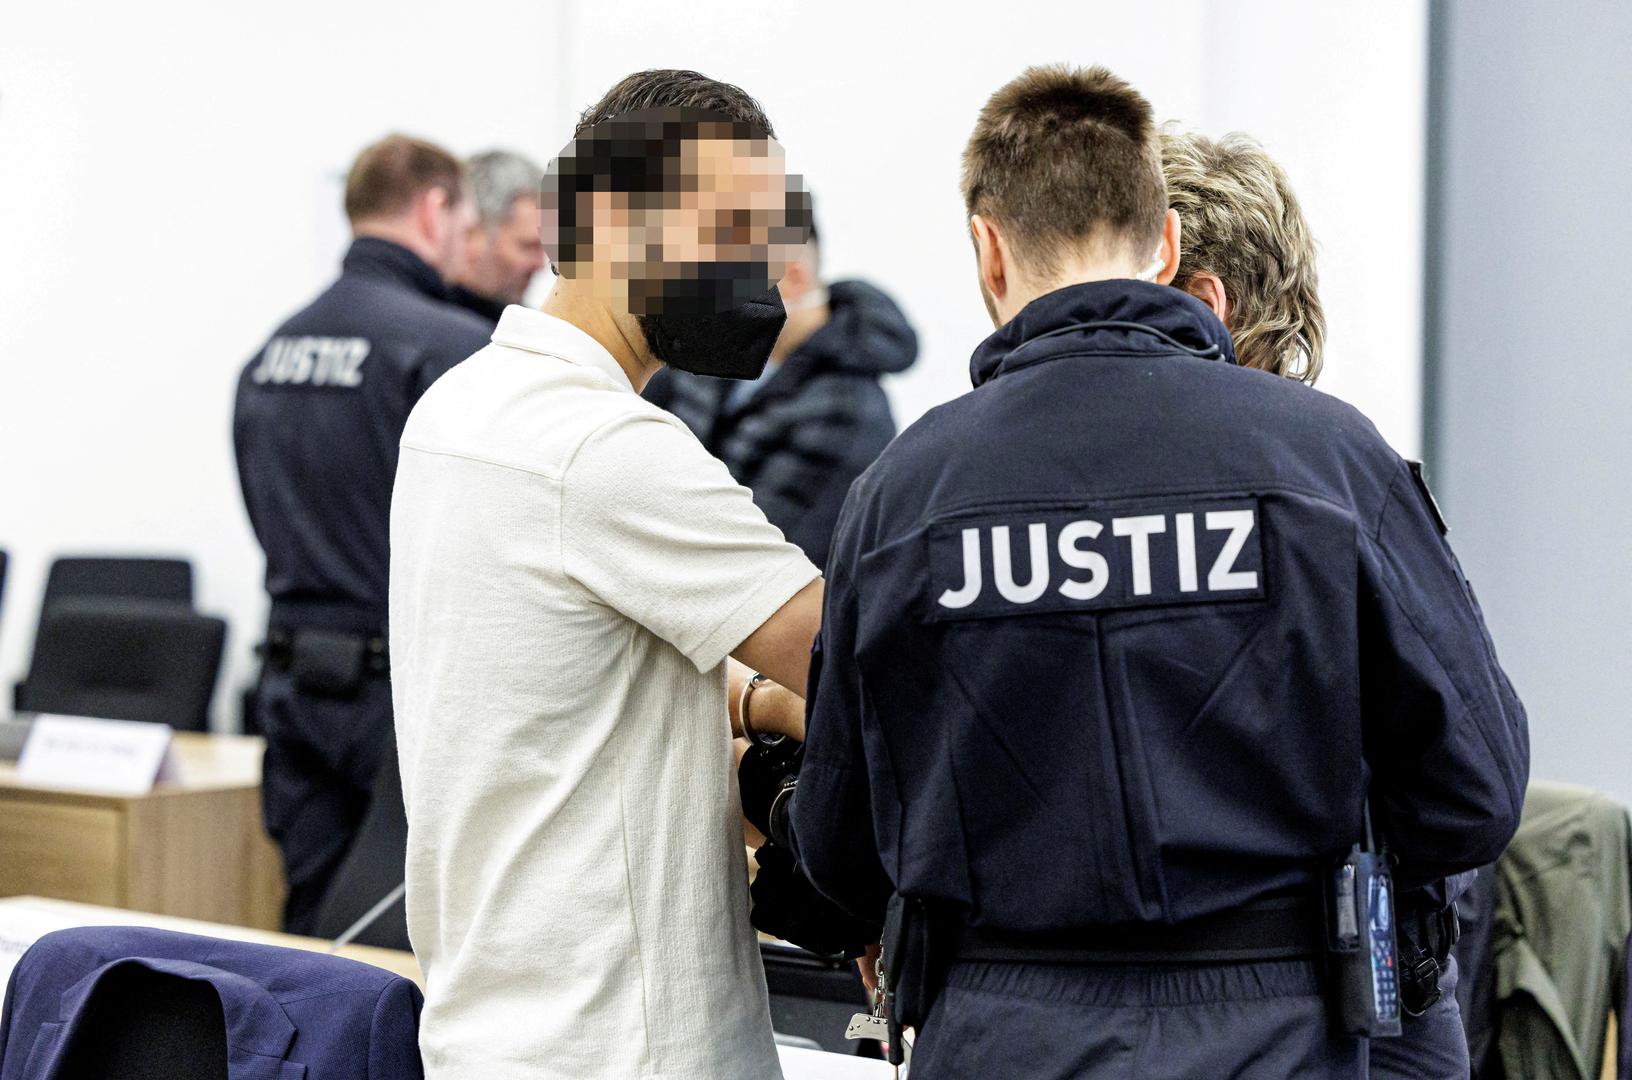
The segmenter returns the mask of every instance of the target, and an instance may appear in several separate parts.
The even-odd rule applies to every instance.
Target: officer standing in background
[[[507,305],[522,303],[533,277],[547,262],[540,230],[539,198],[544,175],[542,169],[523,156],[509,151],[493,150],[471,157],[466,164],[466,174],[478,217],[467,231],[463,268],[453,277],[452,300],[494,326]]]
[[[897,304],[877,287],[849,279],[825,285],[820,272],[820,244],[814,227],[810,239],[780,285],[789,317],[765,371],[756,381],[734,381],[666,369],[652,379],[643,396],[684,420],[707,449],[725,463],[736,481],[748,488],[768,519],[819,567],[825,562],[839,510],[850,486],[894,437],[897,429],[880,377],[905,371],[917,360],[917,337]]]
[[[740,777],[749,818],[794,853],[815,887],[856,916],[881,922],[898,1020],[919,1029],[913,1073],[919,1077],[1364,1077],[1368,1039],[1345,1032],[1385,1029],[1391,1011],[1387,879],[1368,858],[1386,847],[1399,889],[1415,889],[1493,860],[1516,829],[1528,770],[1528,726],[1420,478],[1354,409],[1292,381],[1236,365],[1229,333],[1202,301],[1165,286],[1180,268],[1180,217],[1167,208],[1157,137],[1145,99],[1104,69],[1033,68],[988,100],[965,152],[963,186],[984,298],[997,330],[972,356],[973,392],[933,410],[899,437],[849,493],[829,559],[822,631],[811,664],[809,725],[797,783],[766,782],[750,752]],[[1359,992],[1332,972],[1378,977]]]
[[[448,302],[446,281],[458,272],[472,213],[459,159],[423,140],[393,135],[363,150],[347,175],[344,204],[354,237],[338,280],[277,330],[239,377],[233,435],[241,485],[252,526],[266,557],[266,584],[272,607],[255,712],[268,744],[262,776],[266,826],[281,849],[288,886],[284,929],[309,933],[330,878],[366,811],[371,786],[392,732],[386,637],[389,506],[402,429],[414,404],[437,377],[487,343],[489,327]]]

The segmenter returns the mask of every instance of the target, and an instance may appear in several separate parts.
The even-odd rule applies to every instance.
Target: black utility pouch
[[[896,893],[889,900],[881,943],[886,967],[891,1021],[907,1027],[919,1028],[927,1018],[938,992],[947,958],[937,944],[945,945],[945,934],[936,932],[941,923],[923,901]]]
[[[328,631],[303,629],[294,633],[291,647],[289,673],[296,688],[302,692],[324,697],[343,698],[355,697],[367,676],[368,638]]]
[[[1400,954],[1400,989],[1401,1005],[1407,1016],[1420,1017],[1444,997],[1439,983],[1452,950],[1461,935],[1455,902],[1443,909],[1430,912],[1419,912],[1399,922],[1397,934]]]

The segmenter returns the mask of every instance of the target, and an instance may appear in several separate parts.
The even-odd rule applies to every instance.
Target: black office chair
[[[320,906],[314,932],[317,937],[337,939],[404,881],[407,835],[408,831],[395,740],[385,745],[366,815]],[[405,950],[412,949],[407,932],[404,899],[400,896],[353,939],[353,943]]]
[[[208,982],[192,980],[129,963],[110,970],[97,984],[57,1075],[68,1077],[94,1077],[106,1080],[228,1080],[227,1028],[220,997]]]
[[[178,603],[191,606],[194,600],[193,573],[189,560],[174,558],[81,557],[61,557],[53,561],[49,571],[42,606],[42,615],[58,600],[89,597],[119,597],[128,599]]]
[[[28,711],[165,723],[182,730],[205,731],[208,727],[208,710],[220,665],[226,629],[225,621],[170,604],[78,599],[58,600],[43,621],[21,707]]]
[[[191,608],[194,600],[193,573],[189,560],[172,558],[118,557],[61,557],[53,561],[48,573],[35,640],[37,653],[40,632],[54,605],[66,599],[121,599],[153,603],[173,604]],[[13,705],[19,711],[26,709],[27,678],[13,688]]]

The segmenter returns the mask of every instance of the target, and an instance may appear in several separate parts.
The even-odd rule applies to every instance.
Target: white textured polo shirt
[[[390,640],[396,724],[408,818],[407,909],[410,936],[427,980],[420,1043],[429,1080],[509,1078],[763,1080],[780,1076],[756,940],[748,922],[745,860],[731,753],[723,659],[818,573],[681,422],[640,398],[612,356],[589,336],[549,314],[510,306],[487,347],[439,379],[415,407],[403,434],[391,518]]]

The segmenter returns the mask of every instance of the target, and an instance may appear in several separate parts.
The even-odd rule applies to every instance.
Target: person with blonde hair
[[[1216,140],[1197,133],[1168,131],[1161,135],[1161,156],[1170,207],[1178,212],[1182,223],[1181,262],[1172,284],[1206,303],[1230,330],[1239,364],[1314,384],[1322,369],[1326,321],[1318,290],[1313,236],[1284,169],[1252,138],[1236,132]]]
[[[1284,169],[1252,137],[1236,132],[1219,139],[1170,129],[1162,133],[1161,151],[1170,207],[1180,214],[1182,240],[1180,266],[1171,284],[1206,303],[1229,329],[1239,364],[1312,384],[1322,372],[1325,320],[1318,290],[1313,236]],[[1397,927],[1402,958],[1419,974],[1406,996],[1401,1038],[1372,1041],[1369,1064],[1372,1077],[1466,1077],[1469,1068],[1466,1038],[1454,995],[1459,975],[1450,951],[1455,937],[1455,898],[1473,880],[1470,873],[1403,894]]]

